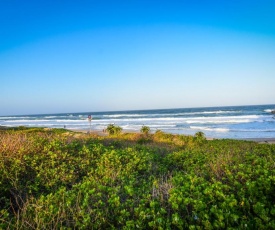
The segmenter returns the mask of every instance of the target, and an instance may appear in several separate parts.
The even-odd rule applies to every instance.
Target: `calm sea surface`
[[[11,127],[19,126],[36,127],[63,128],[74,130],[78,129],[89,130],[88,114],[92,116],[91,126],[93,130],[101,130],[106,128],[108,124],[115,124],[121,126],[125,131],[130,130],[134,130],[138,131],[144,125],[149,126],[153,132],[159,130],[170,133],[193,135],[199,131],[204,132],[208,137],[221,138],[275,138],[275,115],[270,112],[275,109],[275,105],[260,105],[258,106],[240,106],[222,107],[200,108],[167,109],[159,110],[119,111],[121,112],[92,112],[76,113],[54,114],[14,116],[4,116],[0,117],[0,125]]]

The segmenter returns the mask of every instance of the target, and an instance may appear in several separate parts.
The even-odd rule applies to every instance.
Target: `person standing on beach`
[[[91,124],[92,116],[90,115],[88,115],[88,120],[90,125],[89,129],[90,128],[88,133],[91,133]]]

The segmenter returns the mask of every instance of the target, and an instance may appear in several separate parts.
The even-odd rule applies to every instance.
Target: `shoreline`
[[[206,139],[209,140],[214,140],[227,139],[234,140],[247,141],[251,141],[259,143],[262,143],[275,144],[275,137],[273,138],[239,138],[241,139],[235,138],[215,138],[206,136]],[[91,130],[91,134],[94,134],[100,136],[108,136],[108,133],[104,132],[100,130]],[[86,133],[88,134],[89,130],[79,129],[67,129],[73,132],[77,132]],[[140,132],[135,130],[122,130],[122,133],[131,133],[140,134]],[[155,132],[151,132],[152,135]],[[173,135],[178,135],[176,134],[174,134],[170,133]],[[178,134],[180,135],[185,135],[183,134]],[[169,132],[168,134],[170,134]]]
[[[206,136],[206,139],[209,140],[214,140],[227,139],[234,140],[247,141],[251,141],[259,143],[275,144],[275,137],[273,138],[215,138]],[[108,136],[108,134],[107,132],[103,132],[103,130],[91,130],[91,134],[97,135],[100,136]],[[73,132],[79,133],[83,133],[88,134],[89,132],[89,130],[85,129],[64,129]],[[140,132],[136,130],[122,130],[122,133],[131,133],[140,134]],[[0,126],[0,130],[5,130],[13,128],[18,128],[16,127],[12,127]],[[40,128],[38,127],[25,127],[28,128]],[[167,134],[177,135],[177,134],[169,133]],[[188,135],[186,134],[178,134],[180,135]],[[155,132],[151,132],[152,135]],[[43,128],[46,129],[50,129],[48,128]]]
[[[241,140],[248,141],[252,141],[260,143],[264,143],[275,144],[275,138],[243,138],[239,139],[233,139],[236,140]]]

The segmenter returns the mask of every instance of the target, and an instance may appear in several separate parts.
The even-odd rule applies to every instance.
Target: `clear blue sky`
[[[275,0],[264,0],[192,1],[178,0],[156,1],[142,0],[108,1],[32,0],[0,0],[0,115],[101,111],[146,109],[263,104],[275,104]]]

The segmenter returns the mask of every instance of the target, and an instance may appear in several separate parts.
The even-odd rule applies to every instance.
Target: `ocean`
[[[102,130],[106,128],[108,124],[114,124],[122,127],[124,131],[130,130],[139,131],[143,125],[149,126],[153,133],[157,130],[161,130],[168,133],[192,135],[199,131],[204,132],[207,137],[220,138],[232,138],[236,139],[253,138],[275,138],[275,115],[271,113],[275,109],[275,105],[259,105],[255,106],[241,106],[219,107],[197,108],[164,109],[154,110],[119,111],[113,112],[88,112],[74,113],[52,114],[29,115],[19,116],[0,116],[0,126],[17,127],[15,126],[37,127],[64,128],[74,130],[89,130],[90,126],[88,119],[88,115],[92,115],[91,130]]]

